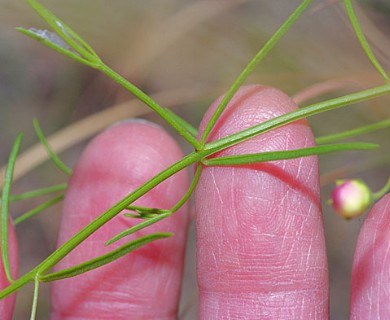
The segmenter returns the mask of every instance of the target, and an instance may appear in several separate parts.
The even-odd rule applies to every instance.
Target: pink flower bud
[[[336,212],[346,219],[350,219],[358,216],[365,212],[370,205],[372,201],[372,195],[371,191],[368,187],[363,181],[355,179],[356,180],[340,180],[336,181],[336,188],[332,192],[332,203],[334,208]]]

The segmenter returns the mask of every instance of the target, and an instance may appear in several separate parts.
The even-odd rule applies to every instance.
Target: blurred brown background
[[[140,1],[118,0],[114,1],[100,0],[41,1],[53,11],[92,45],[105,62],[149,94],[158,94],[157,100],[182,115],[196,127],[210,102],[227,90],[242,69],[255,53],[298,5],[301,1],[241,0],[156,0]],[[24,1],[0,0],[0,166],[4,165],[14,139],[19,131],[25,131],[23,151],[38,142],[32,127],[32,117],[39,119],[46,134],[50,135],[97,112],[107,110],[104,120],[131,116],[132,106],[126,105],[119,110],[114,107],[132,99],[131,95],[110,80],[98,73],[60,55],[16,32],[16,26],[43,28],[47,27]],[[364,55],[347,21],[344,10],[338,1],[315,1],[305,14],[254,72],[247,83],[260,83],[278,87],[292,96],[311,86],[323,83],[322,88],[333,88],[330,92],[314,98],[302,105],[381,84],[381,80]],[[360,141],[381,143],[380,150],[369,152],[353,152],[321,156],[321,179],[323,186],[324,217],[328,249],[331,287],[331,319],[344,319],[348,317],[350,271],[357,234],[364,217],[351,221],[345,221],[335,215],[325,202],[329,197],[332,181],[337,177],[355,177],[364,179],[375,191],[383,186],[389,175],[389,129],[360,137]],[[57,206],[17,227],[20,244],[21,273],[27,272],[54,249],[61,206]],[[333,133],[389,118],[389,96],[349,107],[309,119],[317,136]],[[375,52],[386,69],[390,71],[390,4],[386,1],[365,0],[357,2],[362,23]],[[194,248],[194,229],[192,225],[188,247],[185,279],[181,304],[180,319],[197,319],[197,308]],[[65,181],[66,177],[50,163],[44,163],[21,177],[12,188],[14,193]],[[15,319],[28,319],[31,306],[32,290],[30,286],[19,291]],[[61,157],[68,165],[73,166],[86,142],[86,139],[61,153]],[[91,134],[106,123],[99,118],[72,130],[72,135],[82,137],[87,130]],[[39,301],[38,318],[45,319],[49,308],[48,286],[43,284]],[[12,205],[12,214],[16,216],[40,203],[42,198]],[[142,116],[163,123],[151,114]],[[190,151],[189,145],[182,144],[185,151]]]

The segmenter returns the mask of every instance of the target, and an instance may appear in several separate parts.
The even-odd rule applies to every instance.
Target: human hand
[[[328,276],[318,180],[317,157],[307,157],[296,159],[232,167],[205,167],[195,193],[195,218],[197,230],[197,268],[200,306],[199,310],[201,319],[307,319],[328,318]],[[184,249],[189,218],[188,206],[184,206],[178,213],[140,232],[137,236],[159,231],[176,233],[174,237],[153,242],[103,267],[75,277],[54,282],[52,293],[52,319],[172,319],[176,317],[183,266]],[[169,165],[179,160],[182,155],[176,143],[159,127],[139,121],[115,125],[96,137],[88,146],[75,169],[64,204],[64,211],[59,238],[61,244],[104,211]],[[390,287],[389,264],[390,237],[388,232],[390,220],[390,195],[387,195],[373,208],[362,229],[356,249],[351,288],[351,319],[389,318],[388,292]],[[209,139],[216,140],[297,108],[288,97],[275,89],[257,86],[248,86],[239,91],[217,123]],[[299,121],[261,135],[217,154],[221,156],[245,153],[302,148],[314,145],[314,139],[305,121]],[[84,242],[58,264],[58,269],[66,268],[98,256],[129,240],[129,237],[107,248],[103,245],[108,239],[138,221],[118,215]],[[188,187],[187,173],[182,171],[161,184],[134,204],[150,207],[170,208],[179,200]],[[3,320],[12,318],[12,299],[8,298],[0,302],[0,312]],[[16,265],[16,239],[10,232],[11,264]],[[216,103],[206,115],[200,127],[201,133]],[[4,288],[5,278],[1,271],[0,283]]]

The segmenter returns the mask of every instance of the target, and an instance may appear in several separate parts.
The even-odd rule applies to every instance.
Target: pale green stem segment
[[[30,320],[34,320],[36,319],[38,300],[39,294],[39,290],[40,280],[38,275],[36,275],[36,276],[34,279],[34,290],[32,308],[31,313]]]
[[[299,18],[310,4],[313,0],[305,0],[296,9],[266,43],[248,64],[237,78],[233,84],[225,95],[209,121],[202,135],[201,141],[202,145],[205,144],[207,138],[215,124],[224,110],[235,94],[255,68],[270,51],[279,41],[283,36]]]
[[[107,264],[123,256],[132,251],[153,241],[173,236],[173,233],[156,233],[141,237],[126,244],[108,253],[75,266],[56,272],[45,275],[40,277],[40,281],[47,282],[73,277],[102,266]]]
[[[371,150],[380,146],[376,144],[366,143],[346,143],[344,144],[335,144],[304,148],[287,151],[279,151],[237,155],[231,156],[226,156],[202,160],[202,164],[209,166],[232,166],[252,164],[277,160],[293,159],[295,158],[326,154],[334,152],[361,150]]]
[[[64,196],[65,195],[60,195],[58,196],[53,198],[41,204],[25,213],[14,220],[14,224],[16,225],[30,218],[47,209],[59,202],[63,200]]]
[[[54,163],[57,167],[59,169],[63,172],[68,175],[72,175],[72,169],[71,169],[62,162],[58,156],[52,149],[48,143],[48,142],[45,136],[37,119],[33,119],[33,125],[37,135],[40,141],[45,148],[50,157]]]
[[[187,129],[189,125],[185,120],[178,121],[179,116],[172,117],[172,112],[166,108],[161,107],[161,106],[145,93],[137,87],[125,79],[106,65],[102,63],[96,68],[106,75],[115,81],[130,92],[153,110],[163,119],[186,140],[197,150],[201,149],[201,145],[194,135],[191,134]]]
[[[37,189],[27,192],[19,194],[11,195],[10,197],[10,201],[13,202],[29,199],[42,196],[61,191],[65,191],[67,189],[68,185],[65,183],[61,184],[59,184],[48,187]]]
[[[389,192],[390,188],[390,177],[387,181],[387,182],[383,188],[377,192],[376,193],[372,193],[372,196],[374,200],[377,200],[381,198],[388,192]]]
[[[316,138],[316,143],[318,144],[322,144],[336,141],[344,139],[349,138],[368,133],[383,129],[388,128],[390,127],[390,119],[385,119],[387,120],[382,121],[369,125],[350,130],[330,135],[320,137]]]
[[[344,0],[344,4],[349,18],[352,26],[357,36],[362,47],[370,61],[386,82],[390,82],[389,77],[386,72],[380,64],[372,51],[364,34],[361,27],[358,19],[355,12],[352,4],[352,0]]]
[[[9,282],[13,281],[11,274],[9,260],[8,233],[9,208],[10,196],[10,191],[12,183],[13,177],[14,168],[17,156],[18,155],[23,138],[23,134],[21,132],[15,140],[7,164],[3,187],[1,201],[1,246],[2,260],[6,276]]]

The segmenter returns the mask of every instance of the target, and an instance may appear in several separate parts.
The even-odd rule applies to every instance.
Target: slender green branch
[[[145,228],[151,225],[168,217],[173,213],[169,212],[165,213],[159,214],[138,224],[137,224],[130,228],[121,232],[110,239],[105,243],[105,246],[111,245],[113,243],[127,236]]]
[[[155,233],[145,236],[141,237],[126,244],[108,253],[75,266],[56,272],[41,276],[40,279],[41,281],[48,282],[62,279],[76,276],[107,264],[123,256],[132,251],[153,241],[169,237],[173,235],[172,233]]]
[[[64,199],[64,195],[60,195],[58,196],[53,198],[41,204],[25,213],[14,220],[14,224],[16,225],[26,220],[47,209],[57,203]]]
[[[52,149],[48,143],[46,138],[37,119],[33,119],[33,125],[37,135],[43,146],[44,146],[50,157],[57,167],[63,172],[68,175],[72,175],[72,169],[71,169],[63,163],[57,155]]]
[[[389,178],[386,183],[384,187],[376,193],[372,193],[372,196],[374,200],[377,200],[381,198],[388,192],[389,192],[390,188],[390,178]]]
[[[258,163],[278,160],[291,159],[316,155],[321,155],[334,152],[361,150],[371,150],[378,147],[378,144],[364,143],[347,143],[341,144],[325,145],[285,151],[278,151],[249,154],[245,154],[230,156],[226,156],[202,160],[202,163],[207,166],[233,166]]]
[[[255,68],[269,52],[279,41],[283,36],[299,18],[310,4],[313,0],[305,0],[296,9],[266,43],[259,51],[244,69],[235,81],[223,98],[220,104],[215,111],[213,115],[207,125],[203,133],[201,140],[203,146],[208,136],[221,114],[233,97],[238,90]]]
[[[380,64],[372,51],[364,34],[361,27],[358,19],[355,12],[352,4],[352,0],[344,0],[344,4],[349,18],[352,26],[357,36],[362,47],[370,61],[386,82],[390,82],[389,77],[386,72]]]
[[[199,180],[202,169],[202,165],[198,165],[193,179],[191,184],[189,188],[186,193],[171,210],[160,210],[160,212],[155,212],[159,209],[151,208],[140,208],[139,211],[146,212],[150,213],[155,215],[140,223],[128,229],[121,232],[107,241],[105,247],[115,242],[124,237],[134,233],[151,225],[171,215],[177,211],[189,198],[192,194]],[[130,207],[134,210],[138,211],[136,207]]]
[[[334,109],[381,96],[390,93],[390,84],[376,87],[340,97],[332,99],[305,107],[282,115],[259,124],[232,135],[226,137],[206,144],[205,150],[215,151],[213,153],[246,140],[252,137],[279,127],[300,119],[306,118],[310,116]]]
[[[9,258],[8,235],[8,229],[10,193],[13,177],[14,168],[17,156],[18,155],[23,138],[23,134],[21,132],[15,140],[7,164],[3,187],[1,201],[1,248],[2,260],[5,272],[7,279],[11,282],[13,281],[10,269]]]
[[[11,195],[10,197],[10,201],[13,202],[29,199],[42,196],[61,191],[65,191],[67,189],[68,185],[65,183],[61,184],[59,184],[48,187],[42,188],[27,192],[19,194]]]
[[[110,68],[102,63],[96,68],[115,81],[152,109],[175,130],[197,150],[201,149],[201,145],[193,135],[187,130],[188,124],[183,120],[178,121],[179,116],[172,117],[172,111],[168,111],[168,109],[162,107],[155,101],[141,90],[133,84],[128,81]],[[183,125],[184,122],[187,125]]]
[[[34,279],[34,291],[33,298],[32,309],[31,313],[30,320],[35,320],[36,318],[37,308],[39,293],[39,288],[40,282],[38,274]]]
[[[379,130],[390,127],[390,119],[386,119],[386,120],[365,126],[350,130],[330,135],[320,137],[316,138],[316,143],[319,144],[327,143],[349,138]]]

